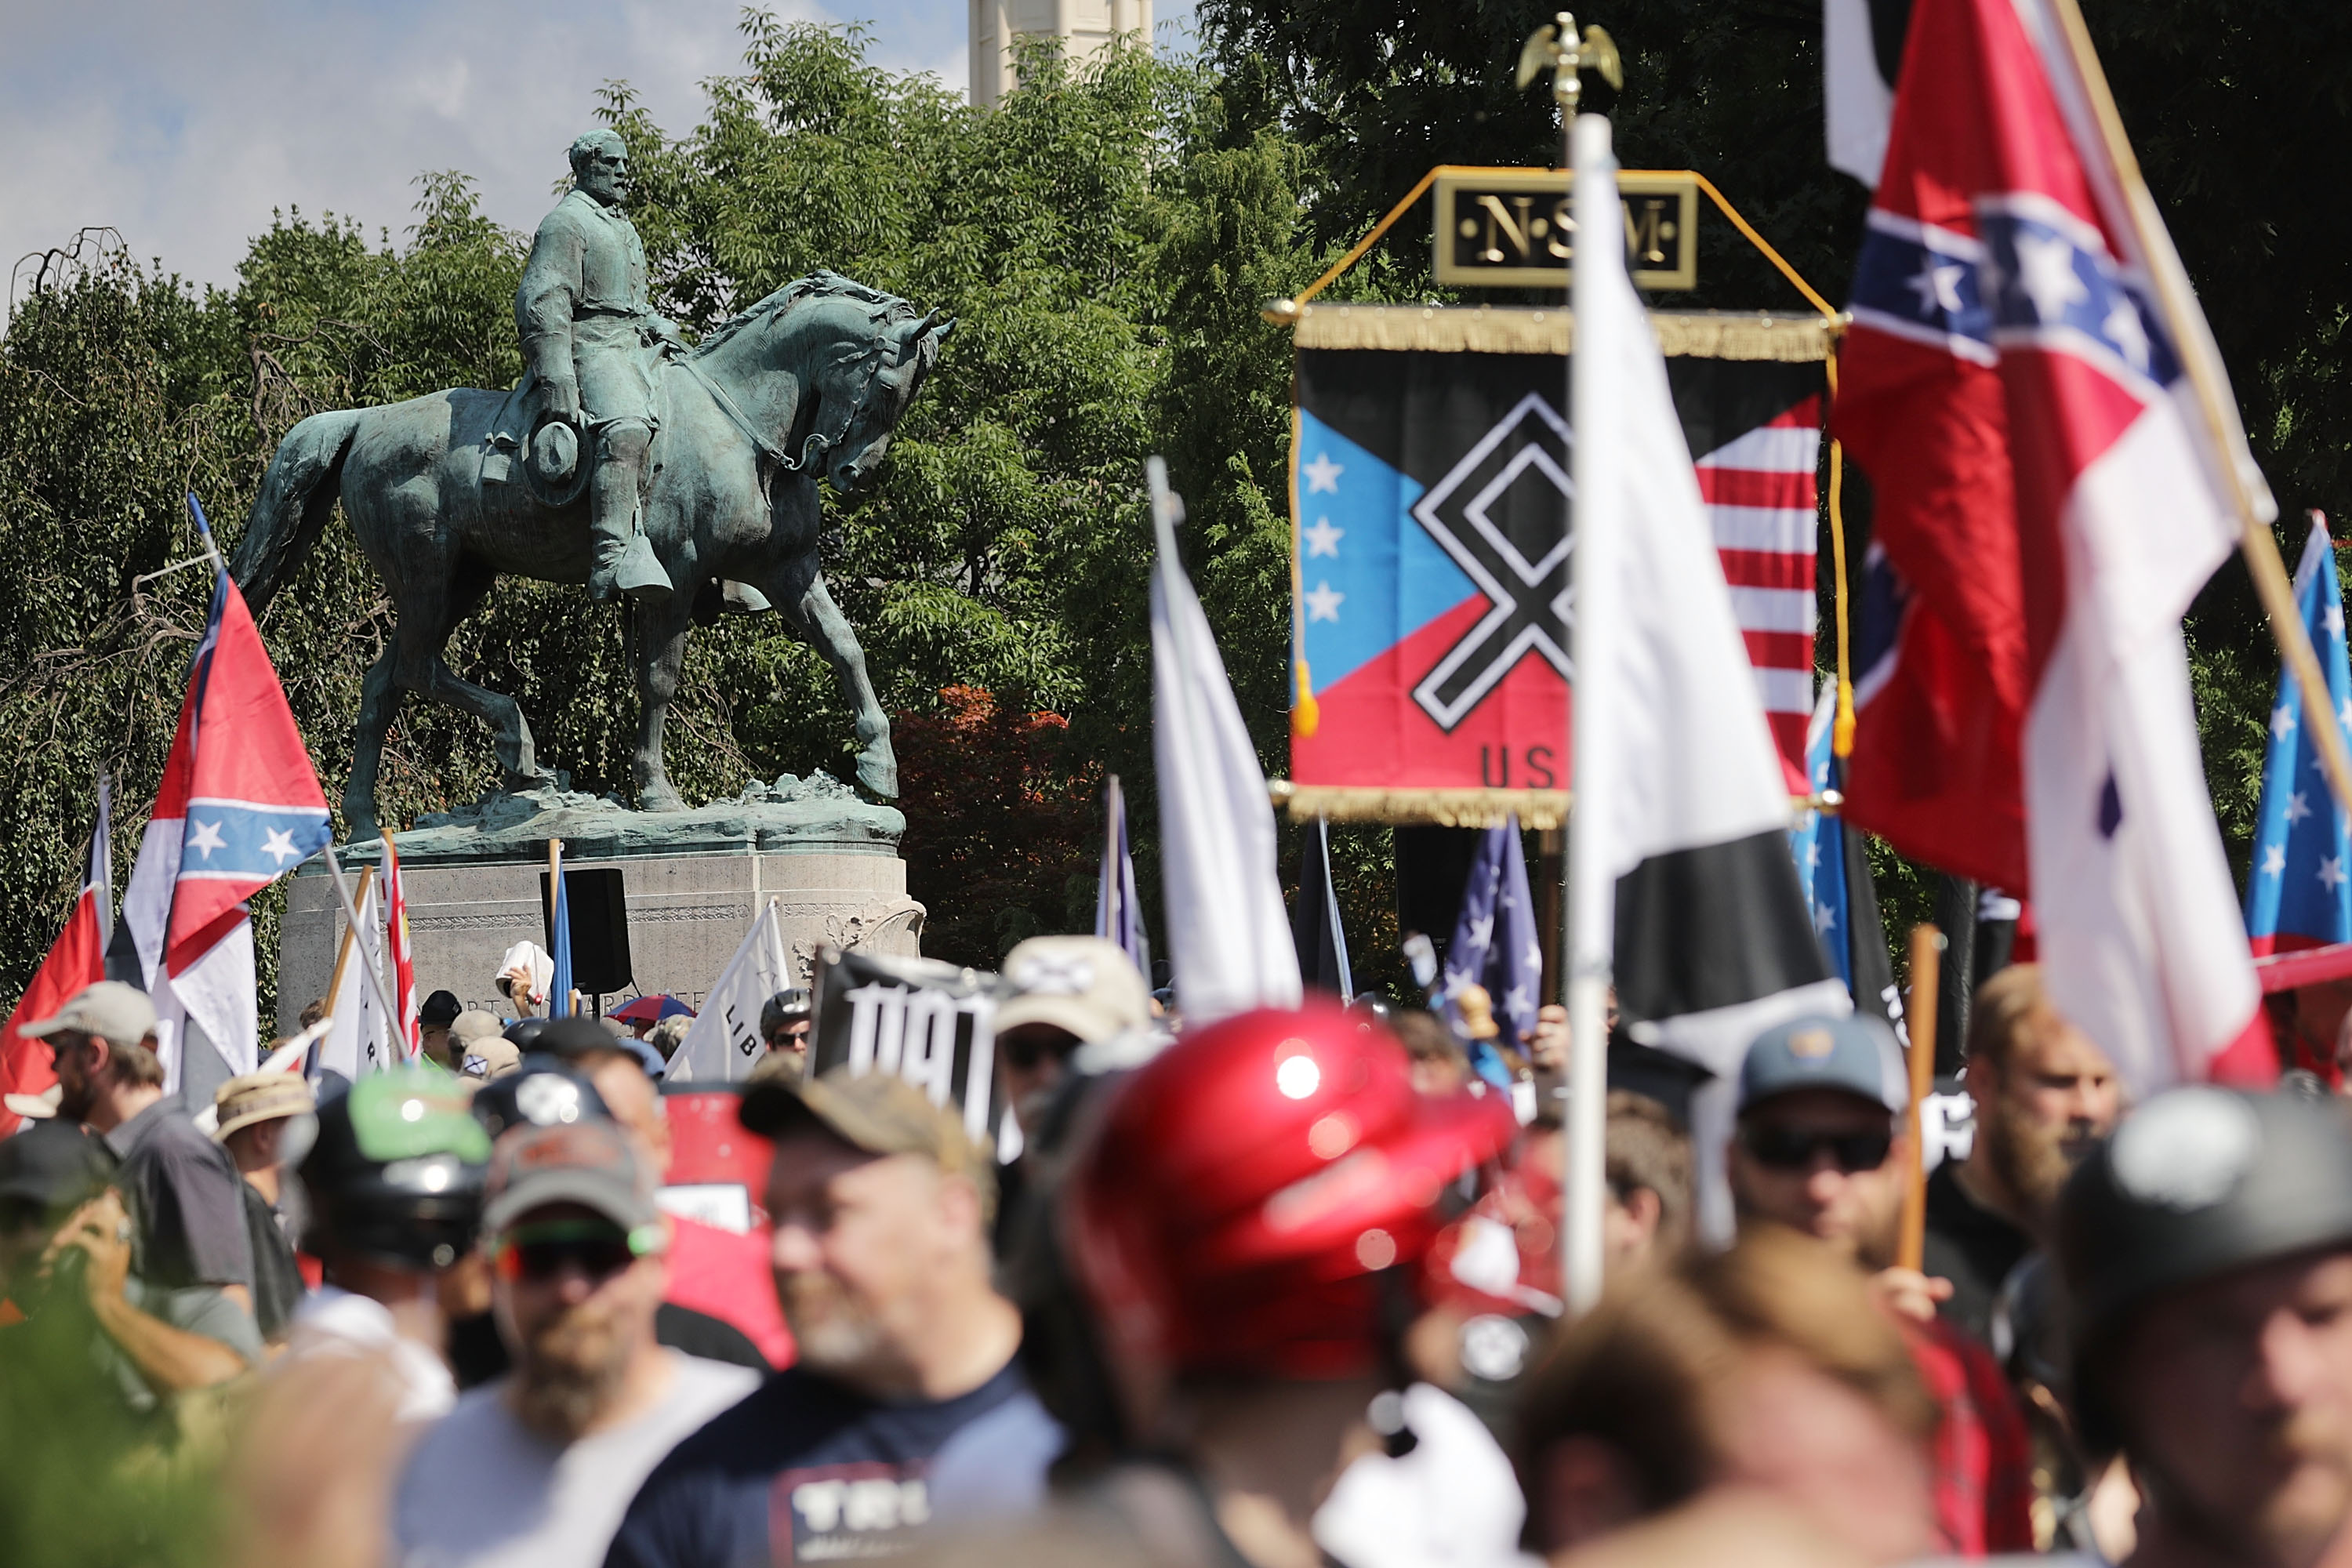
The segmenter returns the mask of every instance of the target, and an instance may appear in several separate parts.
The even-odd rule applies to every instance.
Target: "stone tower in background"
[[[1011,47],[1016,38],[1033,36],[1059,37],[1071,61],[1085,60],[1122,35],[1139,34],[1147,48],[1152,39],[1152,0],[969,0],[970,100],[976,106],[992,106],[1015,85],[1016,74]]]

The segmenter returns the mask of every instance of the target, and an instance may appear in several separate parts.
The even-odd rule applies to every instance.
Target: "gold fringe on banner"
[[[1310,821],[1321,816],[1334,822],[1364,822],[1470,827],[1500,826],[1515,812],[1523,828],[1549,830],[1564,824],[1570,798],[1566,791],[1528,791],[1491,788],[1398,788],[1294,784],[1286,780],[1268,781],[1273,802],[1286,810],[1292,821]]]
[[[1269,797],[1297,823],[1317,820],[1469,827],[1499,826],[1514,813],[1524,829],[1550,830],[1564,825],[1570,801],[1570,792],[1476,788],[1399,788],[1299,784],[1285,780],[1268,780]],[[1832,790],[1789,797],[1792,818],[1808,811],[1833,817],[1842,814],[1842,793]]]
[[[1563,354],[1572,352],[1572,319],[1566,308],[1536,308],[1309,305],[1297,311],[1295,343],[1299,350],[1358,350]],[[1843,319],[1766,312],[1653,312],[1649,316],[1663,353],[1669,356],[1786,363],[1816,363],[1828,359]]]

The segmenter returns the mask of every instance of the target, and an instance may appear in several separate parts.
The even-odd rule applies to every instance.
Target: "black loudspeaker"
[[[569,919],[574,988],[585,995],[610,995],[625,991],[633,983],[623,870],[618,868],[566,868],[563,872]],[[540,872],[546,946],[553,952],[553,906],[550,875]]]

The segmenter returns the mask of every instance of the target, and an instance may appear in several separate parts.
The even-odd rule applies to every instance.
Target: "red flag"
[[[57,1082],[47,1041],[26,1038],[19,1032],[23,1025],[53,1016],[72,995],[104,978],[105,903],[110,899],[110,803],[106,780],[100,780],[98,821],[88,855],[84,881],[65,926],[0,1031],[0,1095],[38,1095]],[[0,1137],[14,1132],[22,1118],[0,1105]]]
[[[414,1062],[421,1049],[421,1027],[415,986],[407,908],[398,856],[393,837],[388,832],[383,837],[387,950],[393,972],[394,996],[404,1058]]]
[[[2167,314],[2157,301],[2188,289],[2162,224],[2137,210],[2095,120],[2087,65],[2074,57],[2049,0],[1922,0],[1915,8],[1884,169],[1858,261],[1837,426],[1878,489],[1868,595],[1895,612],[1889,652],[1865,659],[1845,816],[1906,852],[2034,899],[2043,966],[2056,1006],[2105,1048],[2139,1095],[2183,1078],[2263,1078],[2276,1068],[2259,1024],[2258,991],[2201,770],[2179,623],[2195,593],[2234,547],[2239,526],[2221,479],[2235,467],[2259,489],[2241,433],[2213,441],[2186,364],[2198,359],[2221,381],[2219,360],[2195,311]]]

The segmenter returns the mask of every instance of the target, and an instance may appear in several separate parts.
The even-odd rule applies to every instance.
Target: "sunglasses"
[[[600,1284],[630,1267],[644,1251],[637,1235],[590,1221],[572,1221],[518,1226],[501,1237],[495,1258],[499,1274],[509,1281],[548,1282],[575,1269],[592,1283]]]
[[[1878,1169],[1885,1163],[1892,1147],[1893,1136],[1887,1132],[1830,1133],[1793,1128],[1761,1126],[1748,1128],[1741,1133],[1741,1141],[1750,1156],[1766,1168],[1790,1173],[1811,1168],[1819,1153],[1826,1150],[1837,1170],[1847,1175]]]

